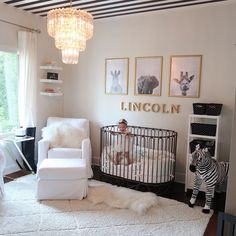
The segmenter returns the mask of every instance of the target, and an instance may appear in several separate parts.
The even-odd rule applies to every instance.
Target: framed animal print
[[[161,94],[162,73],[163,56],[153,56],[151,57],[136,57],[135,60],[135,95],[145,95],[160,96]]]
[[[169,96],[172,97],[195,98],[198,98],[200,95],[200,85],[201,75],[202,59],[202,55],[184,55],[180,56],[171,56],[170,61],[170,68],[169,91]]]
[[[127,95],[128,93],[128,86],[129,66],[129,58],[124,57],[126,58],[111,58],[105,59],[105,92],[106,94],[121,95]]]

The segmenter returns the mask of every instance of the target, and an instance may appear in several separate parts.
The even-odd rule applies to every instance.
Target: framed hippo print
[[[135,60],[135,95],[145,95],[160,96],[161,94],[162,75],[162,71],[163,57],[161,56],[153,56],[151,57],[136,57]]]
[[[198,98],[200,95],[200,87],[201,73],[202,59],[202,55],[185,55],[181,56],[171,56],[170,61],[170,68],[169,91],[169,96],[172,97],[195,98]]]
[[[123,95],[127,95],[128,93],[128,84],[129,64],[129,58],[107,58],[109,59],[105,59],[105,92],[106,94]]]

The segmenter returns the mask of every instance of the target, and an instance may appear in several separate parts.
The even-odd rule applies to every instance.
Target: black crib
[[[109,125],[101,128],[100,165],[100,170],[104,181],[145,191],[149,190],[152,191],[154,186],[154,191],[161,195],[166,191],[166,187],[173,183],[175,178],[176,149],[177,143],[177,132],[170,130],[133,126],[129,126],[128,129],[130,134],[127,137],[120,133],[119,133],[117,125]],[[115,162],[118,150],[120,153],[120,163]],[[129,159],[131,160],[131,164],[127,162],[127,157],[124,155],[128,152]],[[119,150],[116,149],[118,145]]]

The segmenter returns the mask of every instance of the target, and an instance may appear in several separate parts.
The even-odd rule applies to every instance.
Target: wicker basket
[[[196,145],[198,145],[199,143],[200,147],[201,148],[208,148],[209,153],[210,151],[211,156],[214,156],[215,154],[215,141],[211,141],[198,139],[196,139],[192,140],[189,144],[190,144],[190,150],[192,154],[195,150],[196,149]]]
[[[210,151],[211,156],[214,156],[215,154],[215,141],[206,141],[205,143],[205,147],[208,148],[209,153]]]
[[[211,115],[215,116],[220,115],[223,104],[209,103],[208,105],[207,103],[206,109],[206,113],[207,115]]]
[[[196,114],[201,114],[201,115],[206,113],[206,105],[208,104],[204,103],[193,103],[193,113]]]
[[[215,136],[216,132],[216,125],[210,124],[195,123],[191,123],[192,134],[202,135],[211,136]]]
[[[206,141],[205,140],[195,139],[193,140],[189,143],[190,145],[190,151],[192,154],[195,150],[197,145],[199,144],[200,146],[200,148],[204,148],[205,147],[205,143]]]

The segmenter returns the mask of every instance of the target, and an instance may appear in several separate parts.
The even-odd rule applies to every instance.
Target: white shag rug
[[[35,197],[36,185],[36,176],[26,176],[12,182],[5,184],[5,197],[0,200],[0,235],[10,236],[71,236],[91,236],[123,235],[136,236],[142,235],[181,236],[202,236],[209,221],[211,214],[206,215],[201,212],[202,208],[200,207],[189,208],[187,204],[164,198],[158,197],[158,201],[148,205],[148,211],[143,214],[137,214],[136,208],[126,209],[119,209],[111,207],[109,203],[103,203],[93,204],[95,191],[103,191],[105,185],[100,182],[95,181],[90,181],[89,193],[88,198],[81,201],[77,200],[51,200],[37,201]],[[126,193],[124,187],[117,195],[112,195],[116,197],[121,193]],[[110,196],[115,192],[111,192],[107,194]],[[153,198],[151,194],[146,196]],[[127,206],[120,206],[126,208]]]

